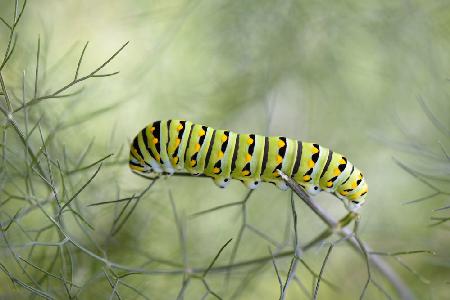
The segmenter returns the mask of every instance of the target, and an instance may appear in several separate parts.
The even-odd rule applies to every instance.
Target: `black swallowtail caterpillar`
[[[362,173],[349,162],[345,156],[314,143],[303,142],[280,136],[269,137],[253,134],[240,134],[227,130],[216,130],[210,127],[182,120],[165,120],[152,123],[140,131],[131,143],[129,165],[132,170],[141,173],[162,173],[187,172],[193,175],[203,174],[212,178],[217,185],[223,188],[228,185],[231,179],[241,180],[248,188],[253,189],[260,185],[261,181],[273,183],[283,190],[289,188],[281,178],[277,170],[281,171],[292,178],[311,195],[315,195],[322,190],[334,194],[341,199],[349,201],[344,204],[353,210],[359,207],[364,201],[368,188]]]

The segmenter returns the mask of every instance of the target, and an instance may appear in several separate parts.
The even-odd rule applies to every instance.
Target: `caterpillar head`
[[[133,171],[140,173],[149,173],[152,171],[150,167],[148,166],[142,161],[135,158],[132,153],[130,153],[129,164],[130,169]]]
[[[140,173],[148,173],[152,172],[152,168],[143,160],[143,156],[139,146],[138,140],[138,136],[136,136],[133,141],[134,142],[130,145],[129,162],[129,166],[131,170]]]
[[[337,188],[335,192],[336,196],[343,200],[347,208],[352,211],[355,211],[365,203],[365,198],[367,194],[368,190],[368,186],[362,174],[359,170],[355,169],[355,170],[351,175],[347,181],[346,181]]]

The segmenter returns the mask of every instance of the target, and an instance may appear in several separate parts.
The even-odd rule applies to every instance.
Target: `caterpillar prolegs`
[[[210,127],[182,120],[167,120],[155,122],[142,129],[136,136],[131,144],[129,165],[131,169],[139,173],[164,173],[187,172],[193,175],[203,174],[212,178],[218,186],[224,188],[229,184],[231,179],[241,180],[248,188],[253,189],[259,186],[262,181],[273,183],[283,190],[288,188],[280,176],[277,170],[281,171],[292,178],[299,184],[311,195],[315,195],[321,191],[332,193],[341,199],[348,201],[344,204],[351,209],[357,209],[364,201],[368,187],[361,172],[342,155],[317,144],[299,141],[280,136],[269,137],[253,134],[241,134],[226,130],[217,130]]]

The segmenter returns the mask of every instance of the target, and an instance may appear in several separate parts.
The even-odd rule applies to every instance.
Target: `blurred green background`
[[[94,206],[88,204],[139,195],[150,182],[131,173],[127,167],[128,144],[139,130],[154,120],[182,118],[218,128],[269,135],[282,135],[305,141],[313,141],[346,155],[364,172],[369,184],[368,203],[361,210],[360,238],[378,252],[433,250],[437,255],[422,253],[398,257],[384,257],[418,299],[445,299],[450,293],[450,246],[448,222],[432,225],[448,218],[449,209],[433,211],[448,206],[450,171],[450,105],[449,90],[450,54],[450,4],[445,1],[78,1],[29,1],[16,31],[18,35],[14,53],[1,72],[14,109],[34,98],[37,39],[41,38],[36,96],[51,94],[72,80],[85,42],[89,41],[80,69],[80,76],[91,73],[128,40],[129,44],[100,73],[121,72],[111,77],[87,79],[64,92],[76,95],[43,101],[12,114],[22,132],[32,132],[27,140],[51,184],[46,184],[7,120],[2,114],[2,163],[0,193],[1,248],[0,299],[20,299],[41,291],[45,297],[91,299],[104,298],[195,299],[216,299],[200,279],[187,276],[192,268],[206,268],[223,245],[233,237],[216,262],[217,266],[258,258],[272,253],[293,249],[290,194],[265,184],[253,193],[244,210],[238,205],[193,217],[196,212],[245,199],[247,189],[237,181],[222,191],[207,179],[183,177],[160,178],[141,199]],[[271,260],[227,272],[211,271],[206,278],[209,288],[223,299],[277,299],[281,293]],[[364,259],[345,243],[338,243],[331,254],[322,276],[332,284],[320,283],[319,299],[358,299],[368,275]],[[304,244],[326,227],[301,201],[297,201],[299,240]],[[310,299],[315,277],[300,263],[286,299]],[[43,212],[54,216],[56,208],[55,192],[63,204],[76,195],[60,219],[64,229],[87,253],[66,239]],[[318,274],[329,245],[325,242],[302,254],[302,259]],[[315,200],[338,219],[346,211],[335,197],[322,193]],[[13,23],[14,1],[0,2],[0,15],[9,25]],[[395,299],[399,297],[387,280],[372,267],[373,278]],[[128,267],[148,270],[150,274],[131,274],[102,262],[99,257]],[[10,29],[0,23],[1,58],[7,47]],[[365,299],[382,299],[387,297],[373,284],[369,284]],[[289,267],[290,257],[275,260],[284,281]],[[95,178],[77,195],[100,164],[90,165],[109,154]],[[396,159],[415,172],[417,178],[397,165]],[[38,128],[32,127],[39,123],[45,144],[43,148]],[[404,205],[409,201],[424,197],[425,201]],[[6,108],[4,96],[0,95],[1,105]],[[162,269],[181,272],[159,273]]]

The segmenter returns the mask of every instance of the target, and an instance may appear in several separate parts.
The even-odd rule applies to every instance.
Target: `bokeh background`
[[[2,155],[0,191],[0,219],[2,227],[0,246],[0,299],[21,299],[36,294],[46,298],[179,299],[278,299],[281,290],[271,260],[225,271],[213,268],[202,282],[195,268],[206,268],[227,240],[233,239],[216,260],[215,267],[237,263],[293,249],[293,233],[290,194],[265,184],[253,193],[245,206],[235,205],[196,216],[201,211],[243,200],[248,190],[237,181],[222,191],[206,178],[174,177],[160,179],[140,198],[94,206],[88,205],[140,195],[151,182],[130,173],[127,164],[129,142],[139,130],[154,120],[176,118],[189,120],[219,128],[269,135],[282,135],[305,141],[313,141],[346,155],[364,172],[369,184],[368,203],[361,210],[360,238],[376,251],[391,253],[426,249],[435,252],[383,257],[418,299],[445,299],[450,293],[449,213],[450,147],[450,3],[443,1],[69,1],[42,0],[28,2],[16,31],[17,39],[13,54],[1,72],[14,110],[12,116],[38,160],[33,162],[10,122],[2,113]],[[343,242],[336,244],[325,267],[318,295],[319,299],[358,299],[368,276],[364,258]],[[311,299],[316,278],[305,265],[319,273],[330,242],[338,240],[334,236],[304,253],[286,299]],[[79,72],[81,77],[95,70],[128,40],[129,44],[98,74],[121,71],[112,77],[89,78],[62,92],[70,97],[47,99],[19,110],[24,102],[53,93],[73,80],[81,52],[89,40]],[[297,201],[299,242],[306,243],[326,227],[301,201]],[[365,299],[399,298],[389,282],[372,267],[372,276],[388,295],[370,283]],[[334,196],[321,194],[314,200],[336,218],[344,216],[345,210]],[[0,16],[9,24],[13,24],[15,1],[0,2]],[[9,27],[0,23],[0,42],[2,59],[9,41]],[[50,220],[58,211],[57,201],[70,203],[60,217],[60,229]],[[288,271],[290,257],[275,259],[283,281]],[[112,262],[139,270],[131,273],[108,263]],[[39,71],[35,82],[38,40],[39,44]],[[98,161],[110,154],[97,173]],[[6,108],[5,95],[0,95],[1,105]]]

